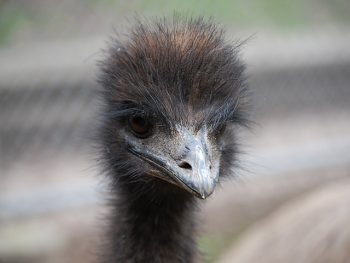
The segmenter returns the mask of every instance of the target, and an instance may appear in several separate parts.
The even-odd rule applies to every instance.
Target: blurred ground
[[[331,4],[326,1],[282,2],[266,1],[252,1],[250,7],[239,1],[223,1],[216,5],[206,0],[200,5],[190,1],[186,4],[182,1],[161,5],[156,1],[138,1],[127,3],[108,1],[99,4],[94,1],[64,1],[56,6],[52,1],[0,1],[0,125],[0,262],[43,262],[47,263],[66,262],[95,262],[98,244],[103,238],[104,215],[109,212],[105,205],[106,187],[96,166],[94,150],[90,146],[90,138],[95,126],[98,103],[96,96],[96,62],[101,56],[101,48],[105,46],[105,36],[112,32],[111,27],[136,10],[143,15],[172,12],[174,8],[182,10],[196,10],[194,14],[201,13],[218,16],[220,21],[228,25],[229,37],[244,39],[255,34],[242,49],[250,77],[249,83],[253,93],[253,118],[257,123],[251,131],[243,130],[240,138],[244,152],[241,157],[241,169],[237,170],[237,178],[224,184],[203,206],[202,227],[199,243],[202,250],[207,252],[207,262],[232,262],[244,244],[250,244],[260,226],[268,226],[277,220],[275,215],[282,217],[302,206],[306,198],[330,186],[348,182],[350,163],[350,34],[348,26],[347,1],[337,1]]]
[[[243,234],[238,243],[232,248],[227,250],[219,262],[235,262],[239,263],[260,262],[307,262],[311,263],[315,262],[320,263],[326,262],[343,263],[349,262],[349,254],[350,236],[347,228],[350,212],[348,203],[350,191],[349,190],[349,176],[348,178],[336,181],[308,192],[289,202],[252,226]]]

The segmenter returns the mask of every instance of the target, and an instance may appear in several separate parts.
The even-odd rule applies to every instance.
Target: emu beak
[[[185,154],[181,160],[177,161],[177,168],[174,167],[173,179],[181,186],[185,189],[190,191],[198,197],[204,199],[211,195],[215,187],[218,180],[218,172],[212,172],[212,166],[209,160],[208,152],[206,144],[202,138],[197,138],[191,135],[187,135],[185,148],[186,148]]]
[[[129,151],[148,163],[162,173],[152,173],[152,175],[168,182],[172,183],[202,199],[205,199],[212,194],[218,181],[219,175],[218,168],[212,170],[212,167],[217,166],[212,164],[209,158],[208,149],[204,137],[206,136],[201,133],[199,136],[195,136],[188,132],[183,132],[181,136],[184,142],[184,148],[182,156],[179,160],[175,160],[169,156],[165,156],[160,153],[155,153],[142,145],[129,144]]]

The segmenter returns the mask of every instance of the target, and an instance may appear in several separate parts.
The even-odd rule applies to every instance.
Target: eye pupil
[[[144,117],[140,116],[134,116],[129,119],[129,124],[132,131],[136,136],[143,138],[147,137],[150,134],[151,126],[150,122]]]

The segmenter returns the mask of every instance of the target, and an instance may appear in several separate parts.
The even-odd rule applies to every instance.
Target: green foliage
[[[238,232],[231,233],[231,231],[229,231],[223,235],[216,235],[204,236],[200,237],[198,243],[199,249],[205,257],[205,262],[209,263],[216,262],[225,250],[235,244],[235,243],[239,238],[241,234],[244,230],[246,228],[242,228],[237,231]]]
[[[26,19],[22,10],[18,9],[13,6],[7,5],[4,4],[7,2],[1,1],[0,4],[0,45],[5,45],[9,42],[11,34],[19,27],[24,23],[26,22]]]
[[[332,1],[322,0],[219,0],[127,0],[91,0],[61,1],[47,0],[22,2],[18,0],[0,0],[0,45],[9,44],[15,35],[22,31],[41,33],[46,32],[49,36],[51,32],[61,33],[68,28],[77,33],[84,22],[82,18],[86,15],[91,24],[91,18],[100,21],[111,21],[115,18],[120,20],[137,14],[143,16],[168,16],[177,13],[189,16],[212,16],[217,21],[236,28],[252,30],[269,29],[284,31],[291,29],[299,29],[321,27],[328,24],[335,25],[348,25],[350,21],[350,0],[336,0]]]
[[[137,1],[131,1],[129,5],[130,9],[126,8],[130,12],[134,11],[138,13],[149,15],[171,15],[174,11],[188,15],[197,15],[212,16],[223,23],[232,24],[242,27],[256,26],[267,27],[273,27],[279,29],[283,29],[299,27],[304,27],[310,25],[315,17],[314,10],[317,9],[321,10],[326,9],[326,14],[329,10],[336,14],[331,17],[337,22],[337,13],[344,12],[344,9],[335,7],[329,8],[327,2],[317,2],[313,0],[296,0],[292,1],[288,0],[220,0],[216,1],[212,0],[181,0],[173,1],[169,0],[165,1],[159,0],[141,0]],[[108,5],[117,7],[121,5],[120,0],[107,0]],[[343,6],[340,2],[345,0],[336,0],[339,2],[338,6]],[[347,10],[350,11],[349,4]]]
[[[224,245],[220,242],[218,238],[201,237],[199,241],[199,249],[205,256],[205,262],[209,263],[214,262],[217,260],[221,253]]]

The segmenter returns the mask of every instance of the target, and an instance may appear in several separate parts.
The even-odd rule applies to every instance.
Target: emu
[[[233,174],[236,161],[237,149],[235,137],[236,127],[246,124],[247,100],[247,89],[244,66],[239,59],[239,44],[232,45],[224,37],[225,32],[212,21],[201,18],[192,19],[180,18],[147,21],[134,26],[123,40],[113,39],[100,66],[101,70],[99,82],[102,89],[103,117],[99,135],[101,158],[110,182],[112,195],[111,203],[113,212],[110,219],[108,246],[104,255],[104,262],[178,262],[197,262],[200,257],[196,247],[196,216],[198,204],[212,194],[216,186],[224,178]]]

